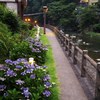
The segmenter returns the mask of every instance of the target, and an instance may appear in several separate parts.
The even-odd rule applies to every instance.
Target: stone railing
[[[77,66],[77,68],[79,71],[81,78],[85,78],[90,82],[93,84],[93,90],[94,88],[93,93],[94,91],[93,96],[95,100],[100,100],[100,60],[97,61],[99,62],[95,62],[92,58],[90,58],[88,54],[88,50],[81,50],[76,44],[72,42],[71,38],[70,38],[63,33],[58,30],[57,28],[50,25],[47,25],[47,27],[53,31],[56,35],[58,39],[61,44],[61,45],[64,49],[65,52],[70,59],[74,66]]]

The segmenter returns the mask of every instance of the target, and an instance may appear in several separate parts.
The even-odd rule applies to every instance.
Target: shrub
[[[4,63],[2,62],[9,57],[9,51],[11,47],[13,41],[11,41],[11,33],[6,25],[1,22],[0,23],[0,63]]]
[[[47,47],[43,45],[40,41],[36,41],[36,40],[32,38],[27,38],[29,39],[25,41],[15,42],[11,50],[10,51],[10,58],[14,60],[15,60],[20,57],[21,58],[25,58],[23,57],[28,58],[31,56],[32,57],[34,57],[34,58],[36,62],[36,63],[40,65],[45,63],[46,59],[46,55]]]
[[[100,33],[100,24],[95,24],[93,27],[93,31],[96,32]]]
[[[48,99],[51,95],[50,89],[51,89],[53,85],[50,81],[50,77],[46,69],[46,66],[39,66],[36,64],[30,64],[26,59],[22,59],[20,58],[15,61],[13,61],[9,59],[5,60],[6,64],[1,68],[0,69],[0,99],[3,100],[20,100],[18,99],[24,100],[28,100],[26,99],[33,100],[48,100]]]
[[[18,18],[15,14],[10,11],[9,11],[5,14],[4,19],[4,23],[8,25],[9,29],[14,33],[14,32],[18,32],[19,30],[20,24],[19,26]]]
[[[92,47],[96,47],[100,48],[100,33],[90,32],[89,32],[83,36],[83,41],[90,43],[94,46]]]

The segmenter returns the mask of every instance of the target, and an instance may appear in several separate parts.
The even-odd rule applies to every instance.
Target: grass
[[[46,35],[43,34],[41,37],[41,41],[44,43],[42,44],[49,45],[48,48],[47,57],[45,65],[48,66],[48,70],[51,77],[51,81],[56,83],[56,85],[53,89],[52,87],[51,93],[52,92],[51,98],[48,100],[59,100],[59,92],[60,94],[58,83],[56,72],[56,67],[55,69],[56,66],[54,61],[53,52],[52,54],[52,49],[48,40],[46,36]]]

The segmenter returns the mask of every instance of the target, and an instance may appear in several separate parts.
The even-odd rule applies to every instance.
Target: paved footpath
[[[58,79],[60,83],[60,87],[61,91],[60,96],[60,100],[88,100],[78,80],[68,60],[66,56],[65,56],[63,51],[60,45],[57,40],[55,35],[51,30],[47,29],[46,28],[46,33],[47,37],[49,40],[52,47],[54,57],[56,65],[57,75]]]

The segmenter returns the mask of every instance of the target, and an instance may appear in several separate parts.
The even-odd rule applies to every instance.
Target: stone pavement
[[[56,38],[55,34],[50,30],[48,29],[46,29],[46,35],[50,42],[52,48],[55,61],[56,65],[57,74],[58,80],[60,83],[60,89],[61,91],[60,96],[60,100],[88,100],[84,92],[84,91],[81,86],[72,68],[70,63],[69,62],[62,49]]]

